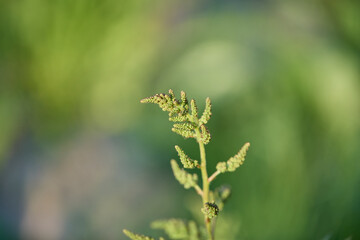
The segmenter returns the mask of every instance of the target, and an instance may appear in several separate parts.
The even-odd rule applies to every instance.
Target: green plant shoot
[[[227,186],[222,186],[212,191],[210,189],[210,184],[219,174],[227,172],[233,172],[243,164],[248,150],[251,144],[246,142],[236,155],[232,157],[225,162],[219,162],[214,173],[209,177],[206,164],[206,157],[205,146],[210,142],[211,138],[210,132],[206,126],[211,117],[211,100],[207,97],[205,108],[200,118],[198,116],[198,106],[193,98],[189,103],[185,92],[181,90],[181,95],[180,99],[176,99],[174,92],[170,89],[168,94],[158,94],[141,100],[141,103],[153,103],[158,105],[164,111],[168,112],[169,121],[174,122],[172,131],[186,138],[193,138],[198,142],[200,153],[200,160],[195,160],[189,157],[178,145],[174,146],[177,152],[181,163],[185,169],[199,169],[202,181],[201,188],[198,183],[198,175],[189,173],[179,166],[178,162],[173,159],[170,161],[174,176],[181,185],[186,189],[194,188],[197,194],[201,197],[203,206],[200,210],[204,215],[204,223],[199,225],[192,221],[186,222],[180,219],[176,219],[162,220],[153,222],[151,226],[156,229],[160,229],[164,230],[169,239],[198,240],[215,240],[215,220],[224,206],[225,202],[231,194],[231,189]],[[154,238],[133,233],[124,229],[124,234],[133,240],[155,240]],[[163,237],[159,240],[165,240]]]

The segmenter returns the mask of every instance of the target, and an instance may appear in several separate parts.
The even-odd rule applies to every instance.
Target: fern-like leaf
[[[171,161],[171,166],[175,177],[179,182],[180,184],[184,185],[184,189],[188,189],[192,187],[196,187],[197,185],[198,176],[195,174],[191,174],[187,173],[184,169],[181,169],[177,163],[173,158]]]
[[[173,132],[178,134],[184,137],[185,138],[195,138],[196,135],[195,135],[194,131],[185,129],[177,128],[173,127],[172,130]]]
[[[206,127],[205,125],[201,125],[200,127],[201,133],[200,141],[204,143],[204,144],[208,144],[210,142],[211,138],[210,132],[209,131]]]
[[[154,238],[150,237],[144,235],[136,234],[128,230],[124,229],[123,232],[123,233],[131,239],[134,240],[155,240]]]
[[[157,229],[163,229],[170,239],[197,240],[199,240],[199,232],[196,223],[193,221],[189,221],[186,225],[186,222],[180,219],[170,219],[166,220],[162,220],[154,221],[151,225],[152,228]]]
[[[250,146],[250,143],[245,143],[243,147],[240,150],[235,156],[230,158],[227,162],[219,162],[216,167],[218,171],[222,173],[227,172],[232,172],[234,171],[243,164],[246,156],[246,154]]]
[[[184,168],[191,169],[195,168],[199,168],[200,166],[197,160],[194,160],[192,159],[187,155],[185,153],[180,147],[176,145],[175,148],[178,153],[179,156],[182,164],[183,164]]]
[[[185,93],[183,92],[182,91],[181,99],[180,101],[176,99],[174,94],[172,90],[170,89],[168,94],[156,94],[153,96],[146,98],[143,99],[139,102],[144,103],[153,103],[159,105],[160,108],[164,111],[168,111],[170,117],[179,116],[185,116],[188,112],[188,105]]]
[[[212,113],[211,112],[211,107],[212,107],[210,98],[206,98],[206,103],[204,111],[200,119],[199,120],[199,125],[202,125],[207,123],[210,119]]]
[[[197,118],[198,116],[198,109],[196,103],[196,102],[193,98],[190,103],[191,109],[191,114],[193,118]]]

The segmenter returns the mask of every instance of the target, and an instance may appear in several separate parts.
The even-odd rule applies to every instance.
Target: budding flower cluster
[[[188,103],[187,101],[185,92],[181,91],[181,99],[180,101],[176,99],[174,94],[172,90],[170,89],[168,94],[156,94],[153,96],[146,98],[143,99],[139,102],[144,103],[151,103],[158,104],[160,108],[164,111],[168,111],[169,113],[169,117],[182,116],[186,115],[188,112],[189,106],[188,108]]]
[[[169,120],[173,122],[178,122],[173,125],[172,131],[186,138],[196,138],[200,142],[207,144],[210,142],[211,138],[210,133],[205,125],[210,119],[211,115],[211,103],[210,98],[206,98],[206,103],[204,111],[199,120],[198,115],[198,109],[195,100],[193,99],[189,103],[187,99],[185,91],[181,91],[181,95],[180,100],[176,99],[173,90],[169,89],[169,94],[155,94],[155,95],[141,100],[141,103],[153,103],[158,105],[164,111],[169,111]],[[196,131],[200,131],[202,133],[200,135],[196,135]],[[189,111],[190,108],[191,114]]]
[[[123,231],[125,235],[129,237],[130,239],[135,240],[155,240],[154,238],[143,235],[133,233],[125,229]],[[162,238],[160,238],[160,240],[165,240]]]
[[[178,153],[179,156],[182,164],[183,164],[184,168],[192,169],[195,168],[200,168],[200,166],[197,160],[194,160],[192,159],[187,155],[185,153],[180,147],[176,145],[175,148]]]
[[[214,203],[208,202],[204,204],[204,206],[201,210],[207,218],[211,219],[217,216],[219,211],[219,209],[217,205]]]
[[[191,159],[177,144],[175,147],[181,162],[184,168],[188,169],[201,168],[202,184],[202,188],[197,184],[198,180],[198,175],[189,173],[179,166],[176,160],[171,160],[171,166],[175,177],[178,182],[183,185],[185,189],[194,188],[201,197],[204,203],[201,210],[204,215],[207,233],[203,232],[194,221],[186,221],[179,219],[158,220],[152,223],[151,227],[155,229],[163,229],[170,239],[179,239],[198,240],[206,238],[209,239],[214,239],[214,233],[215,221],[211,220],[216,217],[223,208],[225,202],[231,194],[231,189],[227,186],[222,186],[211,192],[210,183],[221,173],[234,171],[243,164],[248,149],[250,144],[246,143],[237,154],[225,162],[219,162],[216,167],[217,169],[209,178],[207,173],[206,162],[205,145],[209,143],[211,139],[210,133],[206,126],[212,115],[211,111],[212,105],[209,97],[206,100],[205,108],[200,118],[198,108],[195,100],[193,99],[189,102],[185,92],[181,91],[180,98],[176,99],[174,92],[170,89],[168,94],[158,94],[141,100],[141,103],[153,103],[158,105],[163,111],[167,111],[169,116],[169,120],[174,122],[172,131],[180,135],[185,138],[195,138],[199,144],[201,164],[198,160]],[[154,238],[134,233],[124,229],[124,234],[133,240],[155,240]],[[165,240],[161,236],[158,240]]]
[[[222,173],[227,172],[232,172],[234,171],[243,164],[246,156],[246,154],[250,146],[250,143],[245,143],[244,145],[236,155],[232,157],[226,162],[219,162],[216,167],[218,171]]]
[[[210,98],[207,98],[206,101],[205,109],[203,113],[203,114],[199,120],[200,124],[200,125],[205,124],[209,121],[210,118],[212,113],[211,112],[211,107],[212,107]]]

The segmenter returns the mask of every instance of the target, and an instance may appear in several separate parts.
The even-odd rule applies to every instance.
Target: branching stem
[[[217,170],[208,178],[205,148],[205,145],[209,143],[211,139],[211,135],[206,126],[211,116],[211,102],[210,98],[206,98],[206,104],[202,116],[198,119],[198,109],[195,100],[192,99],[189,104],[185,92],[181,90],[181,99],[176,99],[173,90],[169,89],[169,94],[156,94],[150,97],[142,99],[140,103],[153,103],[158,105],[164,111],[169,112],[169,120],[174,122],[172,131],[180,135],[185,138],[195,138],[199,144],[200,156],[200,163],[196,160],[191,159],[177,146],[175,146],[183,166],[190,169],[197,168],[201,168],[202,186],[197,185],[198,175],[188,173],[183,169],[180,168],[176,160],[171,160],[171,165],[176,179],[187,189],[193,186],[197,193],[202,197],[203,207],[201,210],[204,214],[204,220],[207,231],[207,240],[214,240],[214,235],[217,214],[220,210],[214,200],[216,193],[210,192],[210,184],[220,173],[227,172],[232,172],[242,165],[245,159],[246,153],[250,145],[249,143],[246,143],[235,156],[231,157],[227,162],[219,162],[216,167]],[[124,232],[130,239],[154,239],[149,237],[135,234],[125,230]],[[222,191],[221,195],[220,204],[223,205],[224,201],[230,196],[230,189],[225,187]]]
[[[217,170],[218,171],[216,171],[208,178],[208,182],[211,183],[221,172]]]
[[[203,188],[202,193],[203,191],[202,197],[203,203],[205,206],[205,203],[209,202],[209,188],[208,175],[206,165],[206,156],[204,143],[200,140],[201,138],[201,134],[199,128],[195,129],[199,145],[201,162],[201,169]],[[207,217],[205,215],[205,219],[204,219],[206,227],[208,234],[208,239],[210,240],[214,240],[214,238],[211,224],[211,220]]]
[[[202,197],[203,196],[203,192],[199,186],[197,185],[194,187],[197,193]]]

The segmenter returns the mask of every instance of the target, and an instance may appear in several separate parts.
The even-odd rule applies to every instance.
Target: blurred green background
[[[233,195],[218,221],[217,240],[256,239],[360,239],[360,70],[360,2],[345,0],[286,1],[280,0],[205,1],[69,0],[22,0],[0,2],[0,239],[125,239],[121,232],[124,227],[142,233],[160,234],[148,228],[151,220],[174,217],[189,218],[197,214],[200,201],[192,191],[185,191],[172,176],[169,160],[177,157],[173,146],[179,143],[193,158],[198,158],[197,144],[192,140],[185,140],[170,131],[172,125],[159,107],[139,104],[140,99],[172,88],[178,95],[183,89],[203,107],[205,96],[213,100],[213,116],[209,124],[213,139],[207,147],[209,173],[213,171],[217,162],[227,160],[248,140],[252,145],[245,164],[233,174],[220,175],[213,186],[228,183],[233,186]]]

